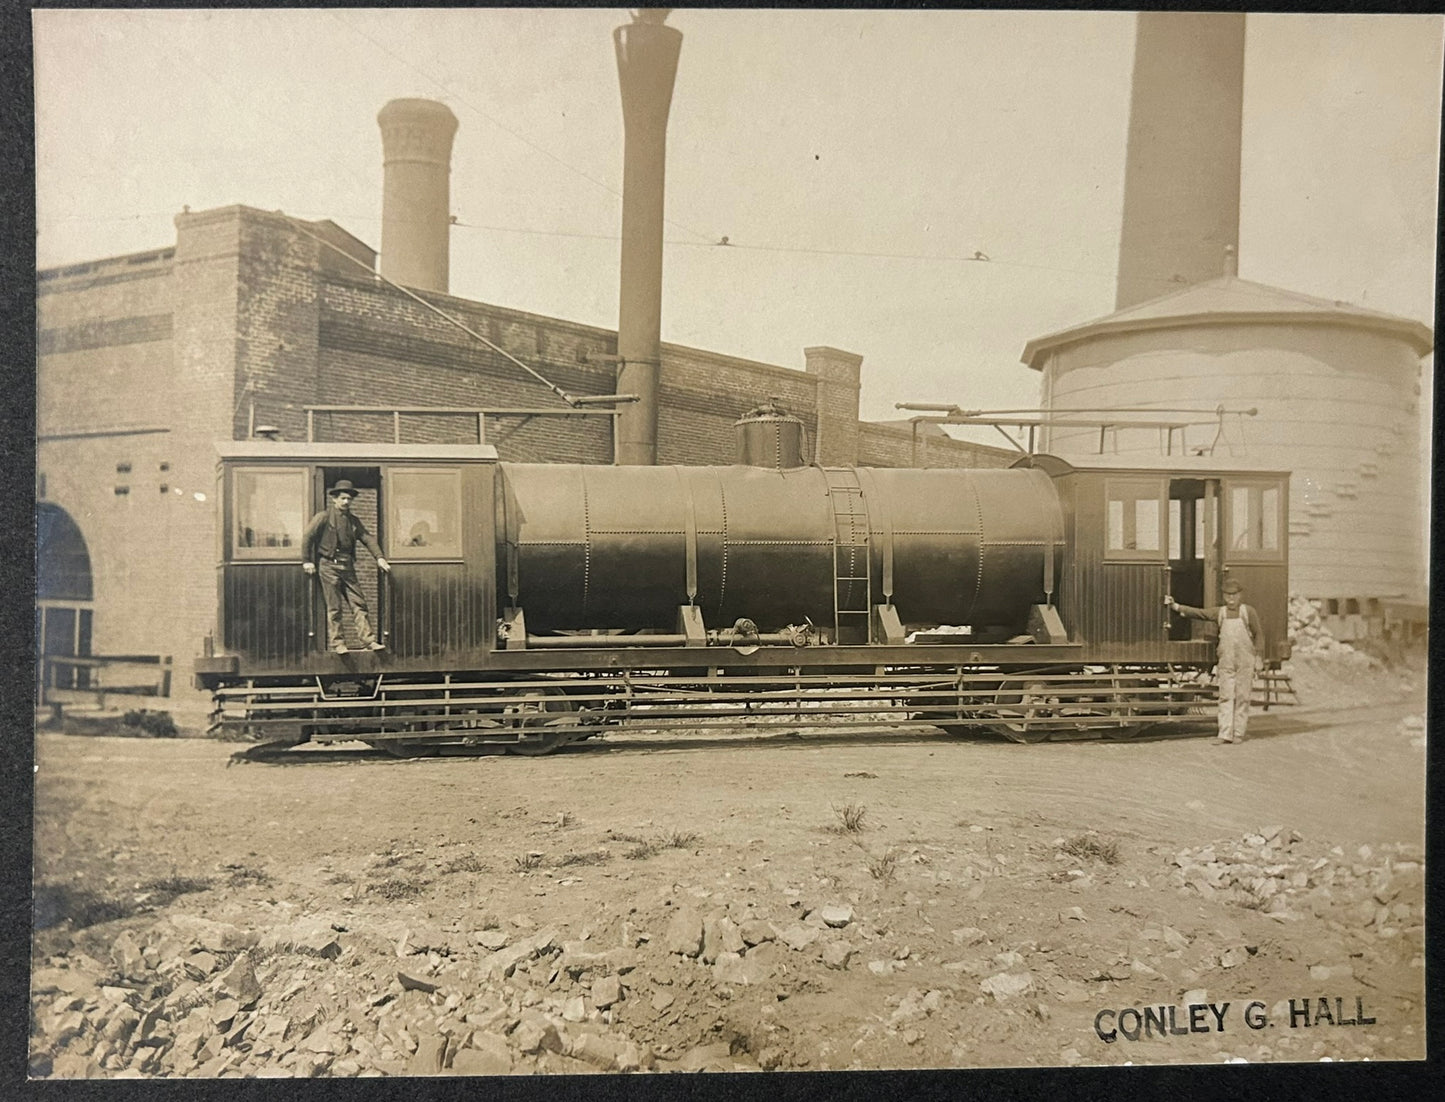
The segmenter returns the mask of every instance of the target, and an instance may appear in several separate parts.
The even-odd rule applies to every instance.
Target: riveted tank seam
[[[589,610],[590,593],[591,535],[587,474],[585,466],[580,466],[578,469],[580,477],[584,534],[583,546],[584,550],[582,600],[582,614],[585,620]]]
[[[978,548],[974,589],[969,605],[967,615],[971,617],[981,595],[984,572],[984,552],[986,544],[984,529],[982,503],[977,486],[972,477],[965,479],[969,492],[972,494],[978,535]]]

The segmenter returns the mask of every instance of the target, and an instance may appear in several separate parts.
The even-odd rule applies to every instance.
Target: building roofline
[[[1042,354],[1097,337],[1131,332],[1207,326],[1303,324],[1349,328],[1388,334],[1408,342],[1422,357],[1434,350],[1434,334],[1430,327],[1419,321],[1226,276],[1200,284],[1192,285],[1120,311],[1032,339],[1025,344],[1019,360],[1033,370],[1042,370]],[[1173,314],[1166,312],[1169,302],[1211,293],[1242,294],[1273,300],[1269,309],[1187,308]]]

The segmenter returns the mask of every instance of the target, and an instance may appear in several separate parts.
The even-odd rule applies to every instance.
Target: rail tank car
[[[628,727],[706,729],[759,721],[863,727],[987,728],[1016,741],[1131,736],[1148,727],[1195,722],[1214,700],[1212,625],[1168,615],[1166,595],[1192,605],[1216,603],[1225,577],[1241,580],[1265,627],[1269,666],[1286,657],[1288,474],[1227,468],[1206,457],[1175,458],[1169,467],[1075,466],[1049,456],[1023,456],[1012,469],[827,468],[805,464],[801,422],[768,405],[739,422],[739,464],[713,467],[608,467],[500,462],[490,446],[241,442],[220,445],[222,530],[218,622],[195,665],[198,684],[214,692],[216,729],[275,745],[363,740],[402,755],[463,751],[492,745],[527,755]],[[324,606],[315,581],[301,571],[300,532],[340,477],[360,490],[353,507],[376,533],[393,570],[366,578],[386,650],[338,655],[325,648]]]

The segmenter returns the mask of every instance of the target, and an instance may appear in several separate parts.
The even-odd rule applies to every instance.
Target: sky
[[[897,401],[999,408],[1036,407],[1039,375],[1018,363],[1026,340],[1113,312],[1134,30],[1131,13],[678,10],[667,21],[685,34],[668,131],[663,340],[801,369],[805,346],[832,345],[864,356],[861,413],[868,420],[898,419]],[[261,11],[34,11],[38,264],[41,268],[171,245],[176,213],[239,204],[334,222],[379,248],[382,164],[376,113],[390,99],[413,95],[447,102],[460,121],[452,162],[451,294],[615,329],[617,316],[623,132],[611,30],[629,19],[626,9],[275,10]],[[1433,322],[1443,17],[1251,14],[1247,22],[1239,275],[1293,290]]]

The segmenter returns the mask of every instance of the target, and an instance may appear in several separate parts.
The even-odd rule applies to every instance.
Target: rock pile
[[[559,926],[538,927],[523,914],[479,928],[409,926],[400,933],[323,914],[261,931],[179,913],[114,937],[107,962],[76,952],[50,957],[32,973],[32,1075],[40,1077],[486,1075],[515,1073],[668,1070],[752,1070],[807,1065],[789,1050],[786,1027],[769,1017],[800,981],[794,973],[802,963],[843,971],[859,952],[848,936],[855,917],[849,904],[825,901],[808,908],[795,898],[780,929],[750,907],[700,910],[690,898],[657,898],[648,912],[653,931],[623,921],[609,946],[586,929],[575,937]],[[730,1031],[698,1016],[698,1002],[716,1006],[751,988],[765,1004],[761,1025]],[[693,1036],[693,1044],[649,1043],[664,1034]]]
[[[1315,658],[1320,657],[1341,659],[1366,667],[1378,667],[1380,663],[1377,659],[1358,650],[1350,644],[1336,639],[1321,619],[1321,603],[1316,600],[1309,600],[1297,594],[1290,594],[1288,604],[1288,638],[1295,657]]]
[[[1310,915],[1323,920],[1331,930],[1374,942],[1398,946],[1397,953],[1410,963],[1423,965],[1424,923],[1423,853],[1419,848],[1405,845],[1361,846],[1351,854],[1339,845],[1322,852],[1308,845],[1299,833],[1272,825],[1238,839],[1180,851],[1173,856],[1169,882],[1177,891],[1238,904],[1286,924]]]

